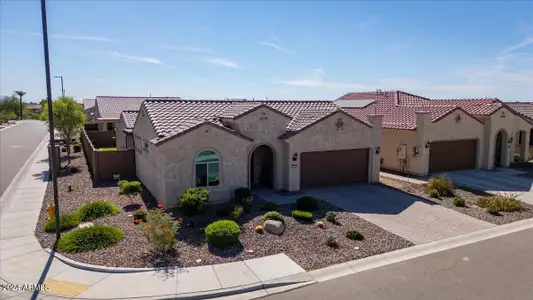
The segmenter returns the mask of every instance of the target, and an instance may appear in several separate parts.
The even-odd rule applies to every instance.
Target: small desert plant
[[[142,193],[142,187],[140,182],[138,181],[132,181],[120,180],[119,183],[119,194],[121,195],[125,195],[131,198],[132,197],[136,195],[138,195]]]
[[[81,168],[80,168],[76,166],[70,166],[69,168],[69,172],[72,174],[80,173],[81,172]]]
[[[316,224],[317,227],[321,228],[325,228],[325,226],[323,222],[321,221],[317,221]]]
[[[334,223],[336,222],[336,218],[337,214],[335,212],[331,211],[330,211],[326,213],[325,219],[330,222]]]
[[[305,196],[298,199],[297,198],[296,206],[298,210],[311,211],[311,212],[317,210],[319,207],[318,200],[315,198],[309,196]]]
[[[239,225],[235,221],[227,220],[220,220],[222,221],[217,221],[210,224],[205,228],[205,234],[207,238],[208,243],[218,248],[223,248],[235,244],[239,242],[239,236],[241,232]]]
[[[435,189],[432,189],[428,191],[428,195],[432,198],[439,198],[440,196],[439,192]]]
[[[263,233],[264,231],[262,226],[261,225],[257,225],[255,228],[255,231],[258,233]]]
[[[488,212],[510,212],[519,211],[521,208],[519,201],[517,200],[517,196],[513,196],[497,195],[499,196],[487,197],[482,197],[478,198],[477,202],[477,206],[487,209]]]
[[[331,237],[328,237],[326,241],[326,245],[330,247],[335,249],[339,247],[339,244],[337,240],[334,236],[329,236]]]
[[[464,207],[466,206],[466,202],[463,198],[459,197],[455,197],[453,200],[453,205],[457,207]]]
[[[278,205],[272,202],[266,202],[261,205],[260,209],[266,211],[276,211],[278,209]]]
[[[61,150],[61,152],[66,153],[67,152],[67,148],[66,147],[62,147]]]
[[[91,221],[105,216],[109,216],[116,215],[120,212],[120,208],[113,204],[109,202],[105,201],[96,201],[85,204],[81,207],[78,211],[83,222],[84,221]]]
[[[115,244],[121,240],[125,235],[123,231],[120,227],[115,227],[100,225],[83,228],[73,230],[63,235],[58,243],[58,249],[65,252],[86,252],[106,248]]]
[[[513,160],[515,163],[519,162],[521,157],[520,154],[516,153],[513,155]]]
[[[350,230],[346,232],[346,236],[348,239],[355,240],[363,240],[364,238],[363,234],[355,230]]]
[[[133,216],[135,220],[141,220],[142,222],[146,222],[147,220],[148,212],[146,210],[142,209],[136,209],[138,210],[134,211]]]
[[[299,220],[308,221],[312,221],[313,219],[313,215],[311,212],[299,210],[293,210],[292,213],[292,217]]]
[[[273,211],[269,212],[267,212],[267,213],[263,215],[263,221],[272,220],[274,220],[284,222],[284,218],[283,217],[280,213]]]
[[[435,194],[434,190],[438,196],[439,197],[455,196],[454,195],[455,193],[452,181],[449,179],[443,176],[438,176],[440,177],[434,177],[429,179],[427,184],[425,187],[425,192],[428,194],[432,193]]]
[[[78,211],[74,211],[74,212],[60,216],[59,220],[60,222],[60,230],[64,230],[69,229],[76,227],[81,223],[81,219],[80,215]],[[56,231],[56,227],[55,218],[50,218],[43,226],[43,230],[47,232],[52,232]]]
[[[176,234],[180,227],[180,222],[174,220],[171,213],[165,213],[161,208],[147,211],[148,222],[141,224],[135,227],[144,234],[153,247],[159,250],[167,250],[173,247],[176,242]]]
[[[78,153],[81,152],[81,148],[82,149],[80,144],[74,144],[73,147],[73,151],[74,153]]]
[[[184,214],[189,216],[202,213],[204,212],[205,205],[209,202],[209,191],[205,189],[189,188],[179,197],[177,203],[179,208]]]
[[[250,211],[253,204],[253,196],[249,188],[239,188],[235,190],[234,194],[234,198],[235,198],[237,202],[241,204],[245,212],[249,212]]]
[[[232,212],[231,214],[233,219],[236,220],[240,218],[243,214],[244,208],[243,210],[243,206],[239,205],[235,205],[233,208]]]

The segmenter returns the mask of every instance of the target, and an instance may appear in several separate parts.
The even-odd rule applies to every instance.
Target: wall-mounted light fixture
[[[292,157],[293,162],[294,161],[297,161],[298,157],[298,153],[294,153]]]
[[[375,151],[376,154],[380,154],[381,148],[380,150],[380,146],[378,146]]]
[[[417,156],[420,152],[420,149],[418,147],[414,146],[413,147],[413,156]]]
[[[513,142],[513,137],[510,137],[508,140],[508,144],[512,144]]]
[[[430,147],[431,143],[430,141],[427,141],[425,145],[425,148],[428,149]]]

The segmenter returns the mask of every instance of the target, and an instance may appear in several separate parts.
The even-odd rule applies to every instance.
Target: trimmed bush
[[[335,249],[339,247],[339,246],[338,242],[336,238],[332,236],[328,237],[328,238],[326,242],[326,245],[332,248],[336,248]]]
[[[336,222],[336,218],[337,214],[335,212],[331,211],[330,211],[326,213],[325,219],[330,222],[334,223]]]
[[[63,235],[58,243],[58,249],[65,252],[86,252],[106,248],[115,244],[125,237],[123,230],[119,227],[115,227],[100,225],[73,230]]]
[[[113,204],[109,202],[105,201],[95,201],[86,204],[79,208],[78,211],[80,215],[82,221],[91,221],[102,217],[116,215],[120,212],[120,208]]]
[[[311,212],[316,210],[319,208],[318,201],[318,200],[312,197],[308,196],[305,196],[298,199],[297,198],[296,206],[298,210],[311,211]]]
[[[137,209],[133,214],[134,219],[139,219],[143,221],[144,223],[145,221],[146,223],[148,214],[146,210],[142,209]]]
[[[260,207],[261,210],[268,211],[276,211],[278,209],[278,205],[272,202],[264,202]]]
[[[314,220],[313,219],[313,215],[311,212],[299,210],[293,210],[292,213],[292,217],[299,220],[310,221]]]
[[[435,190],[438,195],[438,197],[445,197],[454,196],[455,194],[453,184],[451,180],[443,176],[438,176],[440,177],[434,177],[429,179],[427,184],[425,187],[425,192],[428,194],[435,194]]]
[[[118,182],[119,186],[119,194],[121,195],[125,195],[129,197],[130,197],[141,194],[142,193],[142,189],[141,182],[137,181],[130,181],[122,180]]]
[[[177,202],[178,206],[183,213],[188,216],[199,214],[203,212],[205,207],[209,200],[209,192],[205,189],[189,188],[179,197]]]
[[[283,217],[280,213],[273,211],[269,212],[267,212],[267,213],[263,215],[263,221],[272,220],[274,220],[284,222],[284,218]]]
[[[222,221],[217,221],[210,224],[205,228],[205,234],[207,238],[208,243],[218,248],[222,248],[230,246],[239,242],[239,236],[241,232],[239,225],[235,221],[227,220],[220,220]]]
[[[516,198],[516,196],[508,196],[498,195],[500,196],[486,197],[482,197],[478,198],[476,205],[487,210],[489,213],[493,212],[511,212],[518,211],[521,209],[519,201]]]
[[[346,232],[346,236],[348,239],[355,240],[363,240],[364,238],[363,234],[355,230],[350,230]]]
[[[463,198],[457,197],[456,196],[453,200],[453,205],[457,207],[464,207],[466,206],[466,202]]]
[[[62,215],[59,220],[60,222],[60,229],[61,231],[69,229],[76,227],[81,223],[81,219],[80,215],[78,211],[68,214]],[[56,227],[55,218],[50,218],[43,226],[43,230],[47,232],[54,232],[56,231]]]
[[[239,205],[235,205],[233,208],[232,212],[231,214],[233,219],[236,220],[240,218],[243,214],[244,208],[243,210],[243,206]]]
[[[74,144],[73,147],[73,151],[74,153],[78,153],[81,152],[81,148],[82,149],[80,144]]]

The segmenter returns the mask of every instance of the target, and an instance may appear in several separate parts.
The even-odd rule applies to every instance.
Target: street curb
[[[0,131],[6,130],[7,129],[12,128],[21,124],[22,124],[22,122],[18,122],[13,125],[0,129]]]
[[[21,177],[26,174],[30,166],[34,164],[36,160],[37,155],[39,152],[45,145],[49,138],[47,134],[45,136],[24,164],[19,171],[12,180],[0,198],[0,206],[1,210],[0,212],[0,216],[4,214],[4,209],[9,203],[11,194],[15,191],[18,186],[20,182]]]

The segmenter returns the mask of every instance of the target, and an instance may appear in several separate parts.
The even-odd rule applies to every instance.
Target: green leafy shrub
[[[273,211],[269,212],[267,212],[267,213],[263,215],[263,221],[272,220],[274,220],[284,222],[284,218],[283,217],[280,213]]]
[[[513,156],[513,160],[515,163],[519,162],[521,157],[520,154],[515,153]]]
[[[97,149],[104,152],[112,151],[116,151],[118,149],[115,147],[104,147]]]
[[[299,210],[293,210],[292,213],[292,217],[299,220],[310,221],[314,220],[313,219],[313,215],[311,212]]]
[[[332,248],[336,248],[335,249],[339,247],[339,244],[336,238],[332,236],[331,236],[327,238],[326,245]]]
[[[180,222],[174,220],[171,213],[166,213],[161,208],[147,211],[148,222],[137,225],[136,229],[140,231],[145,235],[152,246],[157,249],[162,250],[167,250],[174,246],[176,242],[176,234],[180,228]]]
[[[225,206],[218,208],[216,211],[216,216],[219,217],[225,217],[230,215],[231,211],[231,207],[227,206]]]
[[[74,144],[73,147],[73,151],[74,153],[78,153],[81,152],[81,151],[82,148],[80,144]]]
[[[118,182],[119,186],[119,194],[121,195],[125,195],[129,197],[130,197],[141,194],[142,193],[142,189],[141,182],[137,181],[133,181],[121,180]]]
[[[109,202],[105,201],[95,201],[86,204],[79,208],[78,211],[80,215],[82,221],[91,221],[102,217],[116,215],[120,212],[120,208],[113,204]]]
[[[184,214],[189,216],[197,214],[204,212],[205,205],[209,202],[209,194],[208,190],[204,189],[193,188],[189,188],[179,197],[177,203],[180,209]]]
[[[231,214],[233,219],[236,220],[240,218],[243,214],[244,209],[243,206],[239,205],[235,205],[233,208],[232,212]]]
[[[278,205],[276,203],[270,202],[264,202],[260,207],[261,210],[268,211],[276,211],[278,209]]]
[[[435,189],[431,189],[430,191],[429,189],[428,195],[432,198],[439,198],[440,196],[439,192]]]
[[[336,218],[337,214],[335,212],[331,211],[327,212],[325,217],[327,221],[334,223],[336,222]]]
[[[115,244],[124,238],[125,234],[121,228],[101,225],[98,225],[90,227],[82,228],[73,230],[63,235],[58,243],[58,249],[65,252],[86,252],[106,248]]]
[[[59,219],[60,223],[60,230],[65,230],[70,229],[76,227],[81,223],[81,219],[80,215],[78,211],[76,211],[69,214],[62,215]],[[43,226],[43,230],[47,232],[52,232],[56,231],[56,227],[55,218],[50,218]]]
[[[296,206],[298,210],[311,211],[311,212],[316,210],[319,208],[319,204],[317,199],[309,196],[305,196],[298,199],[297,198]]]
[[[210,224],[205,228],[205,234],[207,238],[208,243],[218,248],[222,248],[230,246],[239,242],[239,236],[241,232],[239,225],[235,221],[227,220],[220,220],[222,221],[217,221]]]
[[[452,181],[449,179],[443,176],[438,176],[440,177],[434,177],[429,179],[427,184],[425,186],[425,192],[428,194],[435,194],[435,190],[438,196],[434,198],[441,197],[455,196],[454,195],[455,193]]]
[[[138,219],[144,222],[148,221],[147,220],[148,212],[146,210],[142,209],[137,209],[133,214],[134,219]]]
[[[492,197],[479,197],[476,202],[477,206],[481,207],[482,208],[486,208],[490,205]]]
[[[456,196],[453,200],[453,205],[457,207],[464,207],[466,206],[466,202],[463,198],[457,197]]]
[[[487,197],[482,197],[478,198],[477,202],[477,206],[487,209],[487,212],[510,212],[519,211],[521,208],[519,201],[516,198],[516,196],[511,196],[497,195],[499,196]]]
[[[346,232],[346,236],[348,239],[355,240],[363,240],[364,238],[363,234],[355,230],[350,230]]]

